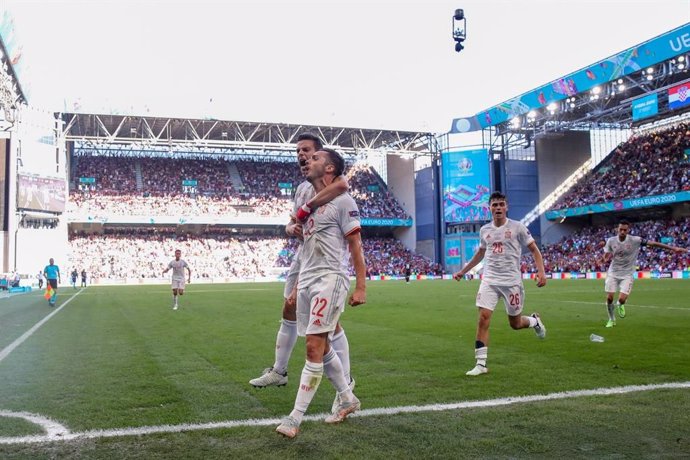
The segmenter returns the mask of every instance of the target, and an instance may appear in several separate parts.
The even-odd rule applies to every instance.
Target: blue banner
[[[463,251],[465,263],[472,258],[479,248],[480,242],[480,238],[465,238],[464,241],[464,253]]]
[[[539,109],[553,102],[557,102],[583,92],[588,91],[597,86],[631,74],[690,51],[690,22],[673,30],[586,67],[486,110],[470,117],[454,119],[450,130],[451,134],[478,130],[490,126],[494,126],[526,113],[533,109]],[[551,55],[543,58],[550,59]]]
[[[361,226],[382,226],[405,227],[410,227],[413,223],[412,219],[383,218],[382,218],[361,218]]]
[[[555,220],[561,218],[578,216],[590,214],[617,211],[628,209],[650,207],[675,203],[690,201],[690,191],[681,191],[676,193],[634,198],[611,202],[594,204],[580,207],[548,211],[544,214],[548,220]]]
[[[633,100],[632,103],[632,117],[633,121],[634,121],[653,116],[658,114],[658,97],[656,93]]]
[[[462,259],[461,244],[462,242],[460,238],[445,238],[445,262],[446,266],[453,265],[459,265],[462,263]]]
[[[442,153],[442,181],[444,222],[449,223],[474,222],[487,221],[491,219],[488,203],[490,192],[490,181],[488,152],[485,148],[478,150],[473,150]]]

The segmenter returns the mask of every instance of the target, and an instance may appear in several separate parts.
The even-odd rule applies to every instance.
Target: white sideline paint
[[[37,323],[31,328],[10,344],[6,347],[0,351],[0,363],[13,351],[33,334],[37,330],[46,322],[72,301],[75,297],[79,295],[82,291],[80,290],[45,317]]]
[[[91,431],[71,433],[64,427],[45,417],[30,414],[36,423],[43,426],[47,433],[43,435],[37,435],[14,437],[0,437],[0,444],[23,444],[89,439],[145,435],[145,434],[176,433],[191,431],[232,428],[237,427],[270,426],[279,424],[281,420],[276,418],[264,419],[253,419],[195,424],[166,425]],[[362,417],[408,413],[431,412],[464,409],[494,407],[526,403],[592,396],[616,395],[663,389],[690,389],[690,382],[673,382],[660,384],[640,385],[561,392],[542,395],[537,395],[501,398],[489,400],[415,406],[405,406],[371,409],[359,411],[349,417]],[[322,421],[327,414],[317,414],[303,417],[305,421]],[[18,417],[17,413],[0,411],[0,416],[7,413],[12,414],[7,416]],[[52,424],[53,432],[49,431],[48,427],[43,424],[45,420]]]

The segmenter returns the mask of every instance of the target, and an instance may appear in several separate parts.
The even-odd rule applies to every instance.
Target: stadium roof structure
[[[470,117],[454,119],[449,134],[489,129],[498,137],[505,135],[504,147],[527,141],[542,134],[572,130],[588,130],[598,128],[622,129],[649,123],[659,119],[681,114],[690,110],[690,105],[685,105],[681,108],[669,108],[669,91],[680,85],[690,84],[689,62],[690,58],[690,22],[675,29],[499,104]],[[635,103],[645,96],[656,97],[653,112],[641,117],[636,111]]]
[[[6,120],[10,122],[14,121],[15,116],[14,112],[22,102],[26,102],[26,96],[20,84],[20,74],[23,67],[22,52],[21,48],[16,38],[17,37],[12,17],[7,10],[2,11],[2,7],[0,7],[0,108],[3,111],[4,119],[0,121],[0,125]]]
[[[261,157],[274,157],[293,156],[298,135],[308,131],[322,138],[327,146],[337,149],[346,156],[358,156],[370,151],[377,151],[414,156],[435,155],[435,139],[433,134],[419,132],[274,123],[144,116],[65,113],[60,115],[64,124],[62,132],[65,141],[74,141],[75,149],[100,153],[173,155],[180,154],[250,154]]]

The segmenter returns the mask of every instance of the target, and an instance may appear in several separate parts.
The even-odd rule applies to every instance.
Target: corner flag
[[[45,299],[48,300],[53,296],[54,292],[54,291],[51,285],[49,283],[46,288],[46,290],[44,296]]]

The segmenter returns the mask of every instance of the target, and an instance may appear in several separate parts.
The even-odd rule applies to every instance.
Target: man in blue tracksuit
[[[49,264],[44,269],[44,275],[47,281],[47,284],[51,286],[53,290],[53,294],[49,300],[49,306],[55,306],[57,294],[58,284],[60,281],[60,271],[58,266],[54,264],[54,259],[50,257]]]

